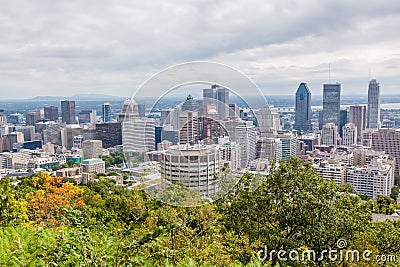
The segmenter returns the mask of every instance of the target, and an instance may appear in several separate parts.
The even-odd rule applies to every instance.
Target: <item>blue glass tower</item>
[[[311,121],[311,94],[309,89],[306,83],[302,82],[299,86],[296,93],[295,106],[295,120],[294,129],[301,131],[310,131],[312,130]]]

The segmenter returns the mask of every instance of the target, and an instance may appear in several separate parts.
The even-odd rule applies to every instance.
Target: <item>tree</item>
[[[300,251],[306,249],[313,249],[317,254],[330,247],[335,247],[337,240],[343,238],[349,241],[353,240],[355,233],[364,229],[369,224],[371,217],[370,211],[357,195],[345,193],[338,194],[339,187],[333,181],[324,179],[318,176],[310,164],[302,163],[299,159],[293,158],[287,163],[281,162],[279,166],[272,166],[269,175],[256,190],[250,190],[254,177],[250,174],[245,175],[237,186],[235,194],[230,195],[224,202],[219,205],[223,217],[222,222],[228,231],[232,230],[242,240],[247,242],[243,244],[244,252],[248,244],[257,244],[262,248],[266,247],[270,250],[287,250],[294,249]],[[238,253],[239,259],[243,262],[249,261],[249,257],[243,254]],[[291,266],[304,265],[297,262],[290,262]],[[272,266],[278,262],[275,254]],[[326,264],[335,264],[330,261]]]
[[[399,174],[395,174],[395,180],[394,184],[398,186],[400,186],[400,175]]]
[[[390,215],[394,212],[394,205],[393,207],[394,202],[392,198],[388,196],[378,196],[376,200],[376,201],[378,208],[378,212],[383,214]]]
[[[391,192],[390,196],[396,203],[399,195],[399,188],[398,186],[394,186],[391,188]]]
[[[36,190],[30,193],[27,197],[31,214],[32,220],[39,224],[42,224],[50,226],[54,226],[59,224],[62,217],[63,209],[68,208],[75,209],[83,206],[84,202],[82,197],[83,189],[69,182],[63,182],[63,177],[51,177],[48,173],[44,172],[37,175],[32,175],[32,183]]]

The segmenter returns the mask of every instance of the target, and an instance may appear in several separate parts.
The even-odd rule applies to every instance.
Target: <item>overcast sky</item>
[[[256,82],[265,94],[293,94],[301,81],[307,82],[313,94],[322,95],[322,84],[329,81],[328,66],[330,61],[331,71],[331,82],[341,82],[343,94],[366,93],[370,74],[382,84],[382,94],[400,93],[400,1],[337,0],[333,1],[308,0],[294,1],[281,0],[277,1],[256,0],[230,1],[206,0],[182,1],[104,1],[98,0],[68,1],[41,0],[37,1],[0,1],[0,98],[25,98],[40,95],[70,95],[82,93],[112,94],[118,96],[131,96],[143,81],[153,74],[169,66],[187,61],[214,61],[229,65],[243,72]],[[149,95],[159,95],[159,92],[149,92]]]

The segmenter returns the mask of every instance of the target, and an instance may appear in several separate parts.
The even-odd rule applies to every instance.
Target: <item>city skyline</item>
[[[111,94],[118,96],[132,96],[141,83],[154,74],[169,66],[189,61],[211,61],[226,64],[241,71],[257,83],[265,95],[280,94],[290,94],[300,81],[306,81],[310,88],[318,88],[322,83],[339,82],[343,85],[343,92],[365,93],[367,81],[374,77],[378,79],[387,94],[396,93],[400,84],[399,70],[400,54],[400,39],[397,33],[400,23],[400,2],[387,0],[384,5],[377,3],[366,3],[362,1],[323,1],[310,1],[306,4],[300,1],[288,2],[282,1],[263,3],[257,0],[251,3],[239,1],[234,4],[228,1],[174,4],[155,1],[150,3],[132,2],[103,3],[95,6],[84,2],[69,2],[23,3],[24,8],[20,9],[21,1],[15,1],[4,6],[2,11],[4,23],[0,24],[2,43],[0,54],[2,61],[0,67],[1,91],[6,93],[3,98],[33,97],[37,95],[56,95],[60,92],[68,92],[72,95],[81,92]],[[160,94],[154,90],[153,95]]]

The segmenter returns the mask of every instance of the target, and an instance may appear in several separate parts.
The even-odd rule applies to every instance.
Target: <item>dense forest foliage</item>
[[[293,158],[289,163],[273,167],[269,176],[261,180],[248,173],[244,175],[232,192],[216,202],[188,208],[171,206],[149,196],[142,190],[128,190],[107,179],[85,185],[77,185],[61,178],[52,177],[47,173],[36,174],[23,179],[17,184],[7,178],[0,179],[0,266],[382,266],[400,266],[400,223],[392,221],[372,222],[371,212],[389,213],[397,207],[390,197],[382,198],[377,201],[365,201],[355,194],[349,186],[338,186],[331,181],[320,178],[311,166]],[[361,259],[357,262],[340,259],[333,260],[326,258],[320,260],[300,259],[283,261],[275,254],[265,259],[260,258],[260,251],[284,250],[302,252],[312,250],[318,254],[337,245],[337,240],[346,240],[346,249],[363,251],[370,250],[372,254],[369,261]],[[376,255],[395,255],[398,262],[378,262]],[[194,198],[186,201],[199,201]]]

